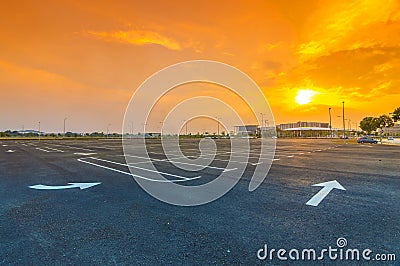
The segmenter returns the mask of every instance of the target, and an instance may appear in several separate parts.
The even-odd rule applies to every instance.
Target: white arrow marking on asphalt
[[[99,182],[95,183],[68,183],[68,185],[62,186],[56,186],[40,185],[42,184],[30,186],[28,187],[32,189],[45,190],[56,190],[65,189],[76,188],[80,188],[81,190],[86,189],[100,184],[102,183]]]
[[[5,152],[10,153],[16,152],[13,150],[8,150]]]
[[[326,182],[322,183],[312,185],[315,186],[323,187],[322,189],[307,202],[306,205],[314,206],[318,206],[321,201],[330,193],[330,191],[334,189],[334,188],[342,190],[346,190],[340,183],[335,180],[333,181]]]

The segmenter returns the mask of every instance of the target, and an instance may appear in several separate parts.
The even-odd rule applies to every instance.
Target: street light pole
[[[132,120],[130,123],[130,137],[132,140],[133,136],[133,130],[134,126]]]
[[[163,131],[164,121],[160,121],[159,124],[161,125],[160,128],[160,136],[161,136]]]
[[[66,122],[67,118],[64,118],[64,138],[66,134]]]
[[[264,125],[264,116],[265,114],[264,113],[260,113],[261,115],[261,129]]]
[[[112,124],[108,124],[107,127],[107,131],[106,138],[109,138],[109,128],[111,125]]]
[[[40,121],[38,122],[39,126],[39,133],[38,131],[39,140],[40,142],[41,130],[41,122]]]
[[[217,136],[221,135],[219,134],[220,128],[219,130],[220,123],[221,122],[219,122],[221,118],[219,117],[215,117],[217,120]]]
[[[188,120],[183,120],[183,121],[185,124],[185,134],[187,137],[188,133],[188,127],[187,123],[188,125]]]
[[[343,106],[342,111],[343,127],[343,134],[344,142],[346,145],[346,137],[345,133],[346,135],[345,126],[345,116],[344,103],[345,103],[343,100],[342,104]]]
[[[330,135],[331,140],[332,138],[332,124],[331,113],[331,109],[333,109],[329,107],[328,112],[329,110],[329,121]]]
[[[146,136],[146,129],[147,123],[141,123],[141,124],[143,128],[143,136]],[[157,130],[158,132],[158,127]]]

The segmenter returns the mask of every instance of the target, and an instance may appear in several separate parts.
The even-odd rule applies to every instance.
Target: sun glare
[[[298,91],[296,96],[295,97],[295,102],[300,105],[306,104],[310,103],[313,96],[317,94],[318,93],[309,89],[302,89]]]

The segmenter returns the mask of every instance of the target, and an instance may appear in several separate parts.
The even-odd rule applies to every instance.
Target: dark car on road
[[[378,142],[378,141],[370,137],[360,137],[362,138],[358,138],[357,142],[360,143],[370,143],[377,144]]]

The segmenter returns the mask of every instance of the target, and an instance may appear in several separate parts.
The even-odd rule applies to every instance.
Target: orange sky
[[[233,2],[229,1],[127,1],[1,1],[0,6],[0,86],[1,90],[0,111],[0,130],[27,128],[36,128],[39,120],[45,132],[59,132],[63,131],[63,119],[68,116],[67,129],[71,131],[105,131],[109,123],[112,131],[121,132],[124,111],[133,92],[144,80],[157,71],[172,64],[188,60],[203,59],[220,61],[238,68],[248,74],[261,87],[271,106],[276,123],[293,122],[301,120],[328,121],[328,107],[332,107],[333,126],[340,127],[341,102],[346,101],[346,115],[353,125],[365,116],[374,116],[391,112],[400,105],[400,14],[399,1],[276,1]],[[307,104],[296,104],[295,95],[302,89],[311,90],[315,94]],[[194,130],[202,130],[204,125],[200,126]]]

